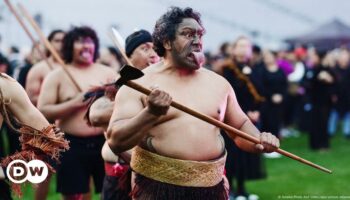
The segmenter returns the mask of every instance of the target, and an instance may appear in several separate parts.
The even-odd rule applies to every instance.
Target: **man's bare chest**
[[[165,91],[171,96],[173,100],[192,109],[215,118],[220,119],[224,113],[226,108],[227,100],[227,93],[224,88],[218,88],[214,85],[204,83],[200,84],[193,83],[189,82],[175,82],[170,80],[166,81],[156,80],[148,85],[148,87],[156,85],[159,89]],[[170,109],[168,114],[170,115],[179,116],[184,113],[176,109]]]
[[[108,78],[104,75],[92,74],[74,74],[74,79],[82,91],[81,92],[86,92],[94,87],[99,86],[105,84]],[[66,78],[61,81],[60,82],[58,89],[58,98],[60,102],[65,101],[74,97],[80,92],[74,85],[71,79]]]

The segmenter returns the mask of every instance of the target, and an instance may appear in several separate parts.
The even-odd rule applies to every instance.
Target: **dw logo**
[[[44,162],[40,160],[33,160],[27,163],[25,161],[21,160],[13,160],[8,166],[6,170],[6,173],[9,179],[14,183],[19,184],[24,182],[27,180],[32,183],[40,183],[44,181],[47,178],[48,174],[48,168]]]

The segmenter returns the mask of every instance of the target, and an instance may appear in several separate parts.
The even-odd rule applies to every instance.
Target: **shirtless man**
[[[26,91],[30,99],[34,105],[37,105],[37,102],[41,87],[41,85],[46,75],[53,70],[48,66],[47,62],[55,69],[61,66],[57,62],[53,56],[48,53],[49,57],[48,56],[47,61],[43,60],[33,66],[28,73],[26,81]],[[54,30],[49,34],[48,39],[49,41],[57,52],[61,52],[62,42],[63,38],[65,34],[62,30]]]
[[[230,85],[225,79],[211,71],[201,68],[203,62],[202,37],[204,30],[201,24],[199,13],[195,12],[190,8],[182,9],[173,7],[157,21],[153,34],[155,49],[159,56],[164,56],[164,62],[150,66],[144,70],[145,75],[135,82],[149,88],[157,84],[161,89],[154,88],[148,97],[125,86],[120,89],[116,96],[116,102],[107,132],[108,144],[115,153],[123,152],[134,147],[130,165],[133,170],[134,179],[132,195],[134,199],[209,199],[228,200],[227,192],[224,186],[223,175],[226,153],[222,137],[218,128],[173,108],[168,107],[173,99],[182,103],[200,112],[211,116],[255,137],[260,139],[261,143],[256,145],[236,136],[232,133],[228,133],[238,146],[244,150],[257,153],[274,151],[279,145],[279,140],[270,133],[260,133],[241,109],[235,97],[234,91]]]
[[[102,149],[102,156],[105,162],[105,169],[106,175],[104,179],[102,194],[102,200],[123,199],[123,198],[128,199],[128,195],[130,191],[119,190],[117,186],[119,178],[123,174],[117,173],[114,169],[119,166],[128,168],[128,164],[130,159],[130,153],[124,153],[121,157],[125,160],[120,160],[118,156],[113,153],[108,145],[106,141]],[[133,66],[141,70],[150,65],[158,62],[159,58],[153,49],[152,35],[149,32],[144,30],[140,30],[133,33],[126,38],[126,43],[125,52]],[[108,96],[103,96],[95,101],[91,106],[89,112],[89,122],[94,126],[103,127],[106,132],[109,122],[110,118],[112,114],[114,105],[114,101],[107,97]]]
[[[103,134],[103,129],[88,126],[84,120],[84,116],[87,110],[87,103],[83,101],[84,92],[79,92],[74,86],[62,68],[59,68],[47,75],[43,83],[41,92],[39,96],[38,107],[41,112],[46,116],[48,120],[57,120],[60,128],[66,133],[66,137],[70,142],[70,150],[63,154],[61,162],[57,170],[57,191],[63,194],[64,199],[81,199],[84,193],[89,193],[89,179],[92,175],[97,193],[101,191],[104,174],[102,158],[100,154],[102,146],[105,140]],[[116,73],[111,69],[95,62],[98,56],[99,42],[95,31],[88,27],[76,27],[67,33],[63,40],[62,53],[64,61],[68,64],[67,70],[69,71],[83,91],[87,91],[90,87],[106,83],[115,79]]]
[[[12,78],[5,74],[1,73],[0,74],[0,127],[2,127],[3,123],[7,123],[9,127],[13,122],[7,121],[5,117],[6,113],[10,113],[14,115],[9,115],[10,118],[16,118],[20,123],[31,127],[38,130],[42,130],[50,125],[45,117],[40,112],[30,101],[25,91],[21,85]],[[8,187],[1,181],[0,183],[1,187],[0,192],[0,196],[5,199],[11,199],[9,190],[4,187]],[[5,178],[5,170],[0,167],[0,180]],[[7,112],[4,111],[7,110]]]

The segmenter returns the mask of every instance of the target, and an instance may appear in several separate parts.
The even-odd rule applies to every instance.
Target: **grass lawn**
[[[308,145],[308,138],[304,133],[301,137],[295,138],[289,138],[282,141],[282,148],[303,158],[332,170],[334,174],[328,174],[285,157],[277,159],[266,159],[268,174],[267,179],[259,181],[252,181],[247,184],[248,191],[259,195],[262,200],[285,199],[350,199],[350,140],[347,140],[339,134],[331,139],[331,149],[327,152],[317,152],[309,150]]]
[[[267,179],[256,181],[251,181],[247,182],[247,188],[250,193],[258,194],[261,200],[286,199],[350,199],[350,140],[346,140],[339,134],[331,139],[331,150],[327,152],[316,152],[308,150],[308,139],[306,135],[302,135],[297,138],[290,138],[282,140],[282,148],[303,158],[332,170],[334,174],[328,174],[305,165],[288,158],[270,159],[266,159],[268,174]],[[61,199],[59,195],[55,193],[55,177],[52,178],[48,200],[57,200]],[[33,200],[33,191],[30,185],[24,188],[24,196],[20,199]],[[94,199],[99,199],[99,195],[94,195]]]

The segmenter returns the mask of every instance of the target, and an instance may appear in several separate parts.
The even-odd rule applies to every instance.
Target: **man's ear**
[[[164,40],[163,45],[166,50],[171,50],[172,46],[170,41],[168,40],[166,41],[165,42]]]

